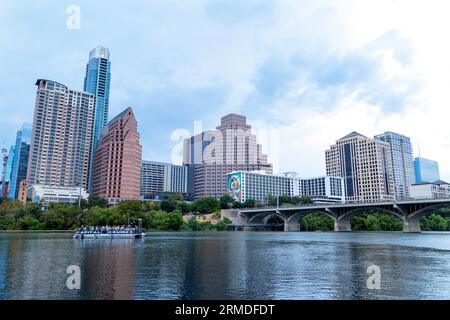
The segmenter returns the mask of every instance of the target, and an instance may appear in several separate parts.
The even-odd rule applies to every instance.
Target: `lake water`
[[[414,234],[392,233],[316,233],[252,232],[223,232],[200,233],[187,232],[183,233],[150,233],[144,240],[73,240],[70,234],[54,234],[0,233],[0,299],[346,299],[450,299],[450,233],[430,233]],[[66,285],[68,265],[79,265],[81,272],[81,290],[69,290]],[[366,283],[369,276],[366,269],[372,265],[378,265],[381,271],[381,289],[369,290]]]

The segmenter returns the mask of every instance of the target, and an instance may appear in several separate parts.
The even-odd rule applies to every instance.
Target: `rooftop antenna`
[[[419,157],[421,157],[420,143],[418,140],[418,149]]]

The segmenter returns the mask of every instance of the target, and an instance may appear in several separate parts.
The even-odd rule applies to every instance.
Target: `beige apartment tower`
[[[92,194],[107,199],[110,204],[115,204],[125,200],[135,200],[139,199],[140,193],[140,181],[142,149],[140,142],[140,136],[137,129],[137,121],[131,108],[128,108],[121,113],[109,122],[102,132],[98,143],[94,153],[94,162],[93,177]]]
[[[66,187],[80,186],[87,190],[90,171],[91,151],[94,123],[95,96],[89,93],[72,90],[61,84],[50,80],[39,79],[36,83],[37,89],[32,133],[29,156],[27,178],[29,185],[39,184]]]
[[[344,182],[345,198],[347,202],[373,202],[387,200],[393,200],[395,196],[395,192],[390,147],[388,143],[366,137],[356,132],[353,132],[348,135],[340,139],[325,152],[326,158],[326,175],[331,176],[343,177]]]

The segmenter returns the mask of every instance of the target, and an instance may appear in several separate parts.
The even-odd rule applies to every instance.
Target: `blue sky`
[[[193,132],[194,121],[202,121],[204,129],[215,127],[223,114],[230,112],[242,113],[260,134],[263,147],[276,166],[276,171],[298,171],[304,176],[322,175],[324,171],[324,150],[337,139],[354,130],[370,136],[389,130],[411,135],[415,148],[419,142],[422,155],[440,161],[443,178],[450,179],[450,134],[446,128],[449,114],[449,48],[446,32],[450,27],[444,14],[449,9],[446,1],[381,1],[219,0],[133,0],[126,1],[68,0],[1,0],[0,5],[0,71],[3,81],[0,87],[0,144],[9,145],[23,122],[32,120],[36,88],[34,84],[37,78],[51,79],[81,91],[89,51],[101,43],[111,51],[112,71],[110,119],[129,105],[134,108],[138,120],[144,159],[172,162],[172,151],[178,142],[170,140],[172,133],[179,128]],[[67,29],[67,7],[74,4],[81,9],[80,29]],[[272,133],[277,139],[263,139]]]

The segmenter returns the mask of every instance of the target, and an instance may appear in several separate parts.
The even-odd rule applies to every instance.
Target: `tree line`
[[[229,219],[224,219],[215,224],[197,219],[198,215],[210,214],[215,213],[220,217],[220,205],[218,200],[210,197],[200,198],[191,203],[184,201],[183,196],[175,195],[159,203],[155,202],[131,200],[124,201],[114,206],[109,206],[106,200],[98,197],[91,197],[86,201],[81,201],[80,206],[60,203],[56,203],[45,206],[28,201],[24,206],[17,201],[13,201],[0,198],[0,230],[74,230],[84,225],[126,225],[130,223],[137,224],[139,219],[141,219],[143,227],[149,230],[174,231],[185,230],[226,230],[231,222]],[[187,221],[182,217],[186,214],[192,214],[191,218]]]
[[[251,200],[242,203],[234,200],[229,195],[225,195],[218,199],[211,197],[201,197],[192,202],[188,202],[180,195],[171,195],[159,202],[130,200],[122,202],[114,206],[109,206],[106,200],[98,197],[89,197],[87,201],[81,201],[80,206],[64,204],[52,204],[47,207],[30,201],[24,206],[18,202],[0,198],[0,230],[73,230],[83,225],[125,225],[129,223],[137,223],[138,219],[142,219],[143,227],[149,230],[165,230],[169,231],[190,230],[194,231],[209,230],[227,230],[230,223],[230,219],[224,219],[215,224],[209,221],[199,219],[199,216],[212,214],[213,218],[220,219],[220,209],[251,207],[274,206],[278,203],[280,206],[284,206],[313,203],[309,197],[281,197],[277,200],[274,196],[269,195],[264,204]],[[372,210],[352,218],[351,222],[352,230],[369,231],[402,231],[402,220],[387,213],[382,213]],[[450,231],[450,209],[441,209],[421,219],[421,227],[423,231]],[[313,213],[304,217],[300,222],[300,230],[305,231],[334,231],[334,223],[331,218],[319,213]],[[190,215],[189,219],[183,219],[183,215]]]

